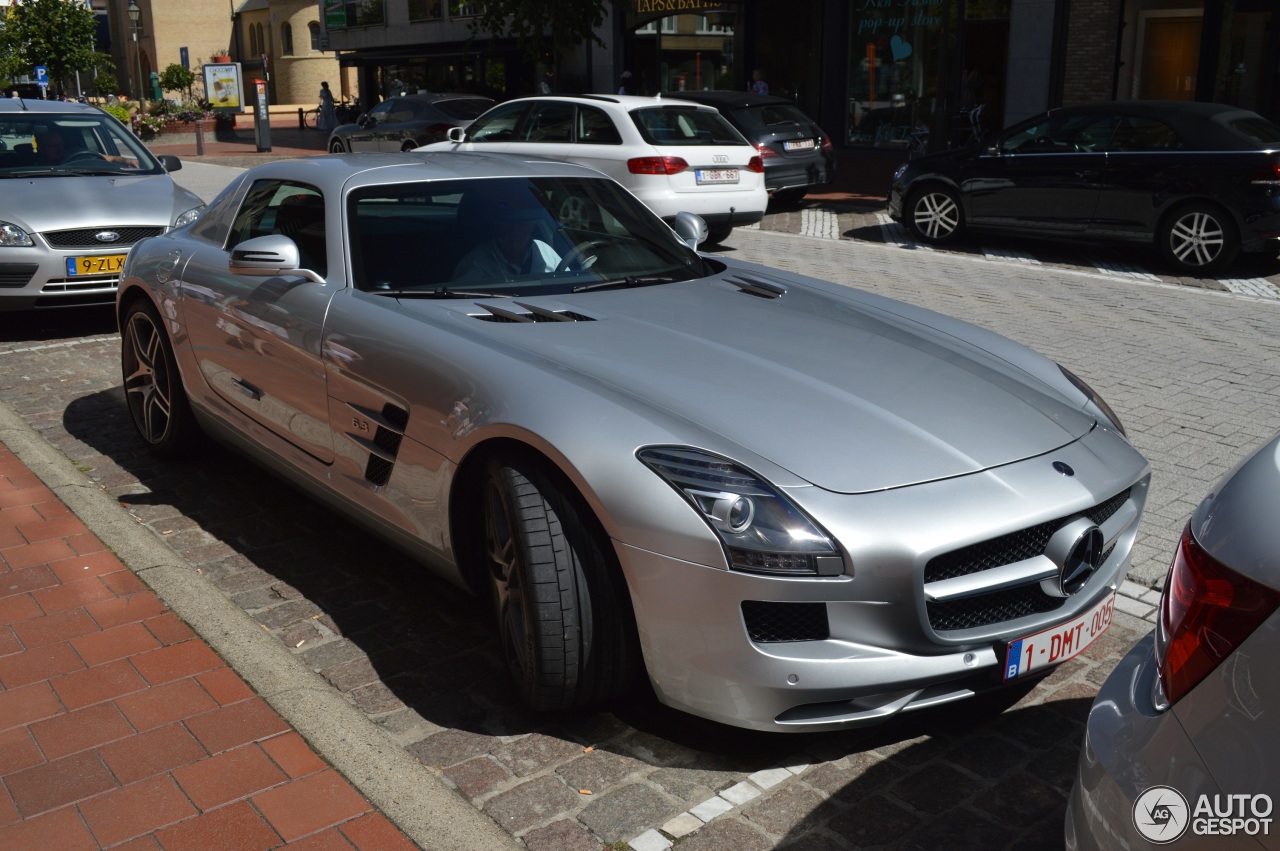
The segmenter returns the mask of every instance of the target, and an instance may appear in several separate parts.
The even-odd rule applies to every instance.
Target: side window
[[[1008,153],[1025,154],[1054,154],[1105,151],[1110,143],[1110,137],[1119,119],[1115,116],[1083,115],[1051,116],[1006,138],[1001,149]]]
[[[603,111],[593,107],[579,106],[578,111],[578,139],[579,143],[598,144],[621,144],[622,140],[618,131],[609,116]]]
[[[574,112],[573,104],[554,102],[536,102],[532,106],[523,127],[516,137],[517,141],[544,143],[565,143],[571,141]]]
[[[276,234],[287,236],[297,245],[302,267],[316,272],[323,277],[327,275],[327,263],[323,195],[315,188],[306,184],[272,180],[258,180],[250,188],[233,223],[226,248],[228,252],[241,242],[260,236]]]
[[[491,142],[503,142],[512,140],[517,125],[522,115],[528,107],[528,103],[515,103],[494,108],[474,121],[467,130],[468,140],[476,143]]]
[[[393,100],[387,100],[377,105],[368,113],[369,117],[375,119],[379,123],[387,122],[394,106]]]
[[[1112,138],[1109,150],[1118,152],[1179,150],[1184,147],[1175,130],[1164,122],[1151,118],[1135,116],[1125,116],[1118,124]]]

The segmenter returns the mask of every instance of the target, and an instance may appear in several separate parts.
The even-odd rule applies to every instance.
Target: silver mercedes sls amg
[[[1146,498],[1150,471],[1109,407],[1072,373],[1017,343],[970,325],[856,289],[696,251],[706,223],[686,213],[670,228],[618,184],[585,166],[496,154],[385,154],[320,157],[258,165],[229,185],[194,224],[139,243],[126,258],[118,300],[124,387],[133,419],[143,439],[162,455],[189,452],[205,433],[233,446],[405,550],[447,580],[492,598],[505,657],[525,703],[542,711],[603,704],[622,695],[643,672],[669,706],[732,725],[775,732],[841,729],[1028,681],[1075,655],[1106,629]]]

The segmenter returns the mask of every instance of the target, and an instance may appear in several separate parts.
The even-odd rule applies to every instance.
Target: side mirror
[[[366,113],[359,115],[356,121],[356,124],[361,127],[366,127],[376,125],[376,119],[371,117]]]
[[[466,141],[466,132],[464,128],[455,126],[450,128],[446,133],[448,141],[456,143],[461,143]]]
[[[678,236],[692,249],[696,251],[698,246],[708,238],[708,226],[700,216],[689,212],[678,212],[671,226]]]
[[[297,245],[287,236],[273,234],[246,240],[232,249],[228,264],[228,271],[234,275],[257,277],[273,277],[281,275],[296,275],[320,284],[325,280],[313,271],[300,268],[301,260]]]
[[[178,156],[167,154],[162,154],[157,157],[160,162],[167,172],[173,172],[182,169],[181,161]]]

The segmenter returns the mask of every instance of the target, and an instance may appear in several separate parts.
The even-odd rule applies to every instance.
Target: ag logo
[[[1169,786],[1153,786],[1144,791],[1135,801],[1132,813],[1134,824],[1139,833],[1153,844],[1166,844],[1175,841],[1185,833],[1189,824],[1189,809],[1186,799],[1181,793]]]

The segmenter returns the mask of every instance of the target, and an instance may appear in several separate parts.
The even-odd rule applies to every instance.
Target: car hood
[[[169,175],[13,178],[0,182],[0,219],[17,224],[30,232],[130,225],[171,225],[175,216],[202,203],[198,197],[176,186]]]
[[[476,323],[479,329],[546,361],[554,371],[573,370],[642,404],[686,421],[696,441],[699,429],[710,431],[823,488],[839,492],[868,492],[968,474],[1049,452],[1086,434],[1095,420],[1021,369],[949,334],[892,313],[789,284],[786,294],[776,299],[751,295],[723,278],[620,291],[595,292],[553,300],[529,299],[551,309],[569,309],[581,317],[578,322]],[[498,309],[516,309],[509,299],[492,302]]]

